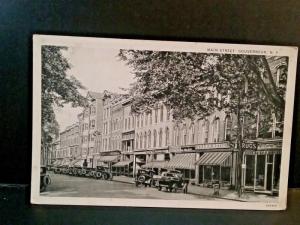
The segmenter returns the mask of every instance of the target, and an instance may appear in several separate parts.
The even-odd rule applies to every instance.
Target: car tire
[[[43,177],[43,182],[44,186],[50,185],[51,184],[51,180],[49,176],[47,175]]]
[[[102,176],[103,179],[106,180],[108,179],[108,176],[105,172]]]

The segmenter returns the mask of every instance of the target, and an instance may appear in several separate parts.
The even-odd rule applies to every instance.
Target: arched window
[[[140,149],[144,148],[143,147],[143,135],[144,134],[140,133]]]
[[[170,120],[170,107],[167,107],[167,121]]]
[[[212,141],[215,142],[219,142],[220,125],[220,120],[218,117],[214,119],[213,124]]]
[[[151,132],[149,129],[148,134],[148,148],[151,148]]]
[[[125,130],[127,130],[127,119],[125,119]]]
[[[137,128],[139,128],[139,115],[137,115],[136,118]]]
[[[148,122],[148,112],[146,112],[145,115],[145,126],[147,126]]]
[[[164,110],[163,105],[161,105],[160,110],[160,121],[163,122]]]
[[[163,132],[161,128],[159,131],[159,147],[163,146],[162,145],[162,136]]]
[[[158,121],[158,108],[155,108],[155,123],[159,122]]]
[[[165,141],[165,145],[168,146],[169,144],[169,129],[170,128],[166,127],[165,136],[166,134],[165,139],[166,137]]]
[[[190,127],[191,139],[191,144],[194,144],[195,142],[195,127],[193,122]]]
[[[232,130],[232,120],[230,116],[228,114],[225,118],[224,125],[225,128],[224,133],[224,138],[226,141],[230,141],[231,140]]]
[[[131,124],[130,121],[130,116],[128,119],[128,128],[129,130],[131,125],[129,124]],[[125,127],[125,129],[126,129],[126,128]]]
[[[147,134],[145,130],[144,135],[144,149],[148,148],[147,147]]]
[[[156,147],[157,135],[157,133],[155,129],[153,132],[153,147]]]
[[[187,145],[187,129],[185,123],[182,128],[183,140],[183,144],[182,142],[183,145]]]
[[[209,129],[209,121],[206,119],[203,123],[202,127],[203,129],[203,143],[208,143]]]
[[[152,122],[152,110],[149,114],[149,123],[151,126]]]
[[[174,136],[175,142],[174,144],[177,146],[181,145],[180,144],[180,135],[179,128],[180,127],[176,126],[174,128],[174,132],[175,138]]]
[[[140,116],[141,120],[141,127],[143,127],[143,121],[144,117],[143,116],[143,112]]]
[[[136,149],[139,149],[139,134],[137,134],[136,137]]]

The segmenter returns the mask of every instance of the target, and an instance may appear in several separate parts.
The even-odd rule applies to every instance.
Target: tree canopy
[[[59,126],[56,120],[54,111],[54,107],[62,107],[66,104],[71,103],[72,107],[84,106],[86,104],[86,100],[79,91],[80,89],[84,89],[83,85],[73,76],[68,76],[67,71],[72,67],[68,61],[63,55],[62,51],[67,50],[67,47],[53,46],[42,46],[42,145],[44,146],[48,143],[52,142],[54,138],[58,137],[59,130]]]
[[[144,111],[152,107],[159,101],[172,108],[174,118],[179,120],[185,118],[204,117],[208,115],[214,110],[219,109],[223,109],[229,112],[238,113],[237,109],[242,116],[249,115],[251,118],[257,110],[264,112],[274,111],[278,114],[282,114],[284,109],[285,100],[284,96],[285,92],[286,76],[283,76],[282,85],[276,85],[275,76],[271,71],[268,61],[273,60],[271,56],[268,60],[265,56],[245,55],[217,54],[185,52],[151,51],[129,50],[120,50],[119,57],[126,62],[133,70],[137,80],[130,90],[131,94],[134,98],[132,109],[137,112]]]

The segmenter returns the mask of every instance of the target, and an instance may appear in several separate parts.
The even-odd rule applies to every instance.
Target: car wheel
[[[108,179],[108,176],[105,172],[102,176],[103,179],[106,180]]]
[[[49,176],[47,174],[45,177],[44,175],[43,182],[44,186],[46,186],[50,184],[51,182],[51,180]]]
[[[96,174],[96,178],[99,179],[101,179],[102,174],[100,173],[102,172],[97,172]]]

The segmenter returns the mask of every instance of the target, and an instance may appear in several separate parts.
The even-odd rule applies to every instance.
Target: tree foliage
[[[86,99],[80,94],[79,90],[84,88],[80,82],[76,78],[72,76],[68,76],[67,72],[71,67],[67,59],[63,56],[62,51],[67,49],[66,47],[52,46],[42,46],[42,145],[44,146],[47,144],[52,142],[54,138],[56,138],[59,132],[59,127],[55,117],[54,107],[62,107],[66,104],[71,103],[72,107],[84,106],[86,103]]]
[[[285,85],[277,86],[267,60],[266,56],[240,55],[199,53],[183,52],[149,51],[128,50],[120,50],[119,57],[132,67],[137,81],[130,90],[134,100],[132,107],[133,111],[139,112],[152,108],[159,100],[173,109],[173,116],[179,120],[185,118],[205,117],[217,109],[222,109],[236,114],[239,109],[242,116],[254,116],[254,112],[258,110],[262,112],[269,112],[272,110],[277,113],[282,114],[285,102],[284,97],[286,79],[281,82]]]

